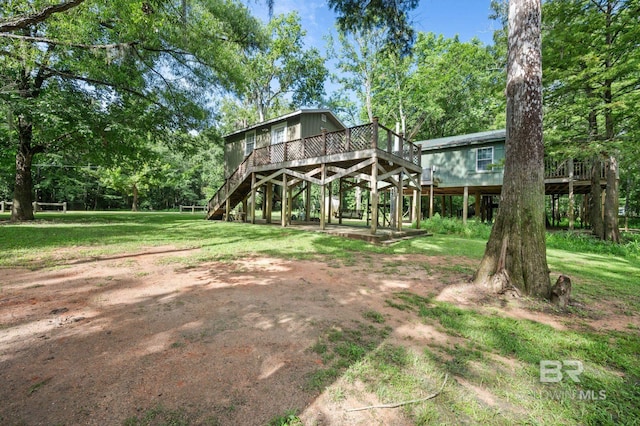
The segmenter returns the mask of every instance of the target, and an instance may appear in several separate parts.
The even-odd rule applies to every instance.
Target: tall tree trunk
[[[34,219],[33,204],[33,183],[31,171],[33,156],[38,150],[32,149],[32,140],[33,130],[31,122],[23,116],[18,117],[18,131],[19,145],[16,157],[16,167],[15,184],[12,209],[11,212],[11,221],[25,221]]]
[[[139,194],[137,186],[138,185],[134,183],[132,188],[133,192],[132,211],[138,211],[138,204]]]
[[[618,165],[616,156],[610,155],[608,162],[608,166],[606,170],[606,182],[607,182],[605,199],[604,222],[604,239],[609,240],[616,243],[620,243],[620,236],[618,215],[619,211],[618,174]]]
[[[598,156],[592,159],[591,166],[591,176],[590,205],[589,207],[590,219],[593,235],[602,240],[604,236],[604,225],[602,211],[602,191],[600,183],[601,167],[601,162]]]
[[[474,279],[476,284],[485,285],[497,292],[511,285],[527,295],[548,298],[550,294],[550,282],[546,256],[544,210],[544,148],[542,136],[541,43],[540,32],[541,0],[510,0],[509,5],[509,55],[507,79],[507,130],[504,178],[499,211],[481,263]]]

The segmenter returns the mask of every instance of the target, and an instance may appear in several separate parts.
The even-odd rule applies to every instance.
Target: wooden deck
[[[248,155],[208,203],[208,219],[222,219],[225,212],[230,211],[238,204],[250,200],[248,216],[255,223],[255,197],[259,187],[267,196],[266,215],[269,222],[271,214],[270,201],[274,184],[281,186],[282,225],[287,226],[290,222],[292,199],[307,190],[307,216],[310,217],[310,185],[314,184],[320,187],[322,201],[328,193],[327,186],[337,180],[347,188],[359,186],[371,192],[372,215],[371,232],[375,234],[377,226],[377,207],[379,192],[394,188],[398,198],[408,189],[419,192],[421,187],[421,151],[419,147],[375,121],[368,124],[330,133],[324,132],[319,135],[258,148]],[[320,228],[325,229],[325,203],[321,203]],[[401,227],[401,209],[398,209],[396,224]],[[294,195],[294,189],[299,191]]]

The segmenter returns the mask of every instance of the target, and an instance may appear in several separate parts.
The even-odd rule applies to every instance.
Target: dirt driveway
[[[176,416],[192,424],[262,425],[290,410],[297,410],[305,424],[406,424],[400,410],[378,410],[347,413],[345,407],[379,403],[374,395],[364,391],[337,404],[308,385],[310,375],[322,368],[323,360],[311,348],[329,328],[349,327],[366,321],[365,312],[382,313],[391,340],[408,340],[419,346],[433,338],[427,329],[420,329],[415,317],[389,306],[384,301],[402,289],[426,296],[441,293],[449,284],[467,279],[463,272],[446,269],[453,259],[422,256],[398,256],[366,255],[347,266],[320,262],[259,258],[185,266],[175,260],[195,253],[191,250],[182,251],[169,247],[157,247],[140,253],[84,260],[45,270],[2,270],[0,290],[0,424],[55,425],[77,425],[138,424],[133,420]],[[457,265],[469,264],[469,259],[455,259]]]

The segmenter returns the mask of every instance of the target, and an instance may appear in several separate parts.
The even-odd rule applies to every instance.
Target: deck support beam
[[[305,221],[309,223],[311,216],[311,182],[307,182],[305,192]]]
[[[395,201],[395,214],[396,230],[400,232],[402,230],[403,208],[403,175],[401,171],[398,177],[397,185],[395,193],[396,200]]]
[[[569,195],[568,193],[569,199],[568,213],[569,225],[569,230],[574,230],[575,210],[574,183],[573,184],[574,179],[574,165],[573,160],[571,157],[568,161],[568,172],[569,178],[568,187]]]
[[[326,194],[326,186],[325,182],[326,176],[326,164],[323,163],[321,166],[321,177],[320,200],[320,230],[326,230],[326,204],[325,200]]]
[[[465,224],[466,226],[468,215],[468,207],[469,191],[469,187],[465,185],[464,189],[463,198],[463,213],[462,211],[463,217],[463,224]]]
[[[266,183],[266,209],[265,207],[266,215],[266,223],[270,224],[272,221],[273,198],[273,185],[271,182],[267,182],[269,183]]]
[[[287,213],[288,209],[287,207],[288,193],[287,176],[284,172],[282,175],[281,202],[281,226],[286,228],[287,224]]]
[[[371,192],[370,200],[371,206],[371,234],[375,235],[377,231],[378,221],[378,206],[379,202],[378,181],[378,167],[377,156],[374,163],[371,168],[371,182],[370,180]]]
[[[256,194],[257,190],[256,183],[256,178],[255,173],[252,173],[251,176],[252,181],[251,186],[251,197],[250,201],[251,207],[251,223],[254,224],[256,223],[256,219],[255,215],[256,211]]]

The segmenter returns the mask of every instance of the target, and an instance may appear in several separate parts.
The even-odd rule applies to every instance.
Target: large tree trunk
[[[138,211],[139,192],[137,186],[138,185],[134,183],[132,189],[133,194],[132,209],[134,212]]]
[[[11,221],[21,221],[34,220],[33,204],[33,183],[31,171],[33,156],[37,150],[32,149],[32,125],[28,120],[23,117],[18,117],[18,131],[19,145],[16,157],[16,165],[15,184],[12,209],[11,212]]]
[[[619,211],[618,176],[618,168],[617,159],[614,155],[610,155],[608,162],[608,166],[606,170],[606,190],[604,216],[604,239],[609,240],[616,243],[620,243],[620,236],[618,216]]]
[[[590,220],[593,234],[599,239],[603,239],[604,235],[604,227],[602,211],[602,192],[600,183],[601,165],[601,160],[596,156],[591,163],[591,174],[590,207],[589,205]]]
[[[546,298],[550,296],[550,282],[546,256],[544,210],[544,148],[542,135],[541,45],[540,32],[541,0],[510,0],[509,5],[509,55],[507,79],[507,129],[504,179],[499,210],[485,253],[474,280],[476,284],[488,286],[496,292],[512,285],[523,294]]]

